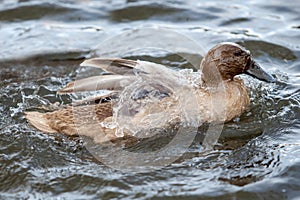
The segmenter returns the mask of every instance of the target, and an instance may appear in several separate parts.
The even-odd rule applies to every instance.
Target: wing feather
[[[132,81],[135,77],[133,76],[112,75],[105,75],[103,76],[94,76],[74,81],[69,83],[63,88],[58,91],[58,94],[64,94],[80,92],[92,91],[101,90],[119,90],[131,83]]]
[[[133,74],[133,70],[137,64],[137,62],[132,60],[123,59],[115,58],[92,58],[94,59],[89,59],[84,61],[80,66],[84,66],[100,68],[107,72],[111,72],[110,73],[122,75],[127,74]]]

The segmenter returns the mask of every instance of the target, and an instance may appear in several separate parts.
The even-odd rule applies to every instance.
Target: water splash
[[[200,80],[199,73],[195,73],[191,70],[187,69],[180,71],[176,71],[163,66],[147,62],[142,62],[140,61],[138,66],[136,66],[135,81],[128,85],[120,92],[119,96],[120,97],[113,101],[113,118],[112,122],[106,122],[102,123],[102,126],[107,127],[112,127],[116,128],[116,136],[120,137],[124,136],[124,132],[128,132],[134,136],[141,137],[151,137],[155,132],[151,132],[148,130],[155,128],[160,128],[164,129],[179,123],[182,126],[199,127],[201,124],[201,117],[199,116],[198,105],[197,101],[195,101],[195,87],[199,86]],[[194,79],[195,76],[199,76],[198,79]]]

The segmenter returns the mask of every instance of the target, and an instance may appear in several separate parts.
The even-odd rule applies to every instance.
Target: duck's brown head
[[[233,43],[221,43],[210,49],[204,58],[201,63],[202,78],[205,83],[209,83],[211,84],[218,83],[225,80],[233,80],[234,76],[245,73],[258,79],[268,82],[273,82],[276,80],[261,68],[253,59],[249,51],[237,44]]]

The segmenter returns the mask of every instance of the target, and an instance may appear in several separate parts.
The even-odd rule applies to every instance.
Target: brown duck
[[[83,135],[93,138],[96,143],[101,143],[107,141],[134,135],[139,131],[157,127],[167,127],[175,123],[191,121],[195,124],[200,126],[203,122],[226,122],[241,115],[249,105],[249,98],[247,89],[242,80],[234,76],[241,74],[246,74],[267,82],[275,82],[274,78],[263,70],[253,59],[249,51],[234,43],[220,43],[208,51],[201,63],[199,76],[197,81],[195,75],[184,76],[176,71],[155,63],[122,59],[115,59],[95,58],[84,61],[81,65],[101,68],[110,74],[106,75],[95,76],[75,81],[68,84],[57,93],[64,94],[88,91],[103,90],[111,91],[106,95],[92,97],[55,111],[46,113],[34,112],[25,112],[26,119],[35,127],[43,132],[50,133],[59,132],[68,135]],[[114,100],[91,104],[87,103],[109,97]],[[123,127],[117,128],[116,121]],[[123,94],[127,94],[126,98],[120,98]],[[189,116],[183,114],[184,110]],[[119,99],[116,104],[115,99]],[[186,106],[182,110],[182,105]]]

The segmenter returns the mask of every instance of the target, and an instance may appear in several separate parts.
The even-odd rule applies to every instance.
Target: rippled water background
[[[238,1],[198,1],[194,0],[182,1],[167,1],[105,0],[101,1],[91,0],[56,1],[2,0],[0,4],[0,113],[0,199],[96,199],[118,199],[122,198],[135,199],[216,199],[300,199],[300,128],[299,124],[300,110],[300,2],[296,0],[287,2],[278,0],[264,1],[252,0],[245,3]],[[91,56],[101,42],[126,31],[144,27],[166,28],[184,35],[196,41],[206,51],[215,44],[225,41],[237,42],[250,49],[256,59],[268,71],[275,75],[279,81],[274,84],[268,84],[244,77],[251,89],[251,105],[247,112],[233,122],[226,124],[219,142],[219,146],[213,151],[201,153],[197,138],[187,153],[174,163],[160,170],[144,173],[127,173],[114,170],[107,167],[93,157],[78,140],[58,134],[47,135],[37,131],[26,123],[23,114],[25,110],[49,105],[56,102],[65,103],[69,101],[68,97],[57,96],[55,91],[76,77],[79,63],[85,58]],[[125,55],[129,57],[152,59],[170,66],[185,67],[186,63],[171,53],[163,56],[154,51],[147,55]],[[186,54],[194,55],[192,50]]]

